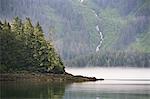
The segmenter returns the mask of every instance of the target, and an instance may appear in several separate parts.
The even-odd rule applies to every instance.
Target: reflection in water
[[[148,84],[142,85],[144,84],[139,84],[135,85],[131,84],[108,84],[104,82],[106,81],[97,81],[99,82],[94,82],[80,83],[76,83],[69,86],[65,91],[65,96],[66,98],[64,99],[71,99],[69,98],[74,99],[150,99],[150,85]],[[108,82],[107,80],[106,82]]]
[[[29,98],[46,99],[63,99],[63,97],[65,89],[65,84],[55,83],[41,83],[25,82],[8,82],[2,83],[2,81],[0,85],[1,91],[1,95],[2,99],[6,99],[10,98],[10,99],[14,98],[16,99]]]
[[[80,83],[74,83],[69,85],[67,84],[58,83],[56,84],[52,83],[46,84],[48,83],[33,83],[17,82],[1,83],[0,88],[1,86],[1,98],[4,99],[17,99],[28,98],[44,99],[150,99],[150,84],[139,83],[139,84],[129,84],[130,80],[126,85],[124,81],[120,81],[123,83],[117,84],[119,83],[115,83],[111,84],[112,81],[111,80],[105,81],[90,82]]]
[[[0,95],[2,99],[17,99],[28,98],[45,99],[150,99],[150,77],[149,72],[150,74],[150,69],[135,69],[131,68],[127,69],[117,68],[88,68],[84,69],[67,69],[67,71],[69,71],[74,74],[82,74],[88,76],[93,75],[91,76],[99,77],[103,77],[107,79],[103,81],[90,82],[78,83],[69,84],[59,83],[49,83],[29,82],[4,82],[0,82],[0,86],[1,90]]]
[[[76,83],[71,85],[67,88],[65,88],[65,99],[106,99],[150,99],[150,77],[149,72],[150,74],[150,68],[101,68],[97,67],[93,68],[66,68],[66,71],[75,75],[79,75],[78,74],[85,76],[91,76],[99,78],[103,77],[106,80],[102,81],[93,82],[81,83]]]

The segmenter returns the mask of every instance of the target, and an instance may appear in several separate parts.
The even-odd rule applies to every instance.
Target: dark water
[[[1,82],[1,98],[4,99],[27,99],[25,98],[30,99],[30,98],[45,99],[63,99],[64,94],[65,90],[65,84],[59,83],[55,84],[51,83],[45,83],[29,82]]]
[[[100,81],[96,82],[91,82],[81,83],[65,84],[59,83],[55,84],[51,83],[44,83],[18,82],[9,82],[1,83],[1,99],[23,99],[28,98],[28,99],[32,98],[45,99],[150,99],[150,85],[148,84],[119,84],[115,83],[111,84],[107,83],[112,81],[105,81],[107,82]]]
[[[139,76],[136,76],[136,79],[131,79],[133,76],[129,79],[121,79],[115,78],[117,79],[108,79],[104,81],[91,82],[77,83],[68,84],[60,83],[49,83],[27,82],[0,82],[0,86],[1,90],[0,93],[1,99],[32,99],[30,98],[39,99],[150,99],[150,80],[147,78],[150,76],[146,76],[142,74],[136,74]],[[144,73],[144,69],[143,71],[141,68],[142,73]],[[148,73],[146,69],[145,72],[146,73]],[[140,77],[139,80],[137,77]],[[129,74],[127,74],[128,76],[129,78]],[[85,72],[84,69],[83,72]],[[113,76],[110,77],[113,78]]]

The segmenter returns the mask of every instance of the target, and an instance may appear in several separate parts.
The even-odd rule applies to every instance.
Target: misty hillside
[[[109,58],[111,57],[110,61],[114,59],[113,57],[115,56],[115,59],[120,59],[123,57],[122,61],[127,63],[123,65],[128,65],[128,61],[127,62],[124,60],[124,56],[128,56],[125,58],[134,59],[140,56],[142,57],[138,59],[134,62],[144,60],[140,64],[144,66],[148,66],[150,62],[150,38],[150,0],[83,0],[83,2],[79,0],[0,0],[0,19],[3,20],[7,19],[8,20],[12,20],[13,17],[18,16],[23,19],[29,17],[35,22],[39,21],[43,27],[46,34],[44,35],[49,39],[49,35],[53,36],[54,45],[60,54],[63,59],[70,65],[109,65],[112,63],[108,62]],[[104,56],[106,56],[104,53],[109,53],[113,52],[112,56],[107,57],[106,57],[106,61],[101,62],[100,58],[105,59]],[[99,31],[103,37],[99,51],[96,52],[96,49],[100,42],[100,38]],[[120,63],[116,63],[115,60],[112,64],[115,65],[115,64],[120,65]],[[85,63],[81,64],[80,60],[85,61]],[[72,61],[68,63],[68,59]],[[91,59],[90,62],[88,60]],[[105,55],[100,54],[102,53]]]

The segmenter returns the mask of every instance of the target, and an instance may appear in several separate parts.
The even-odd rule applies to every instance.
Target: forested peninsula
[[[25,19],[27,20],[23,21],[17,17],[15,18],[14,18],[12,22],[7,22],[7,20],[3,21],[5,22],[0,21],[0,48],[0,55],[1,53],[0,62],[0,74],[1,78],[0,81],[18,80],[19,79],[24,80],[53,81],[66,81],[72,82],[89,81],[93,81],[97,80],[96,78],[92,77],[91,78],[79,76],[74,76],[65,72],[65,68],[63,63],[59,55],[56,51],[51,40],[46,40],[42,28],[39,23],[38,21],[34,27],[29,17]]]

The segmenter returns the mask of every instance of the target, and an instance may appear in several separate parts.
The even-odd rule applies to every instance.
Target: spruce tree
[[[2,25],[3,25],[1,21],[0,22],[0,30],[2,30]]]
[[[35,37],[33,31],[34,33],[34,28],[32,24],[30,19],[28,18],[27,17],[23,25],[23,32],[24,38],[25,42],[24,40],[25,43],[26,57],[27,55],[26,60],[27,62],[28,60],[28,65],[29,69],[37,65],[33,55],[34,55],[34,41]]]
[[[1,57],[2,56],[1,60],[1,64],[3,67],[4,68],[8,70],[12,68],[14,68],[18,66],[17,63],[17,58],[15,54],[17,50],[16,49],[17,41],[16,41],[14,33],[11,32],[11,27],[7,21],[5,20],[4,24],[2,25],[1,38],[1,55],[2,53]]]
[[[43,50],[45,47],[45,42],[46,44],[44,37],[43,31],[41,25],[40,27],[39,21],[36,26],[34,28],[34,37],[35,35],[34,44],[34,55],[33,55],[36,60],[38,64],[37,63],[38,67],[41,67],[45,65],[41,62],[45,59],[42,59],[42,55],[47,51]]]
[[[32,41],[31,40],[33,39],[31,39],[33,36],[34,28],[32,24],[30,19],[28,18],[26,18],[26,21],[24,23],[23,31],[25,35],[25,39],[26,45],[30,45],[28,46],[32,47],[31,43]]]
[[[52,41],[46,41],[44,35],[42,28],[39,23],[39,21],[35,27],[33,26],[30,19],[28,17],[24,23],[17,17],[13,20],[13,21],[11,25],[6,21],[4,23],[0,22],[0,34],[1,40],[0,45],[1,51],[0,53],[2,57],[0,59],[1,62],[0,67],[0,71],[20,70],[26,69],[24,70],[39,71],[53,73],[64,73],[64,66],[62,60],[61,60],[59,55],[56,52],[52,43]]]
[[[12,32],[16,33],[16,38],[20,40],[24,40],[23,29],[23,25],[21,19],[18,18],[20,17],[15,17],[13,20],[12,25],[11,23],[11,28]]]

